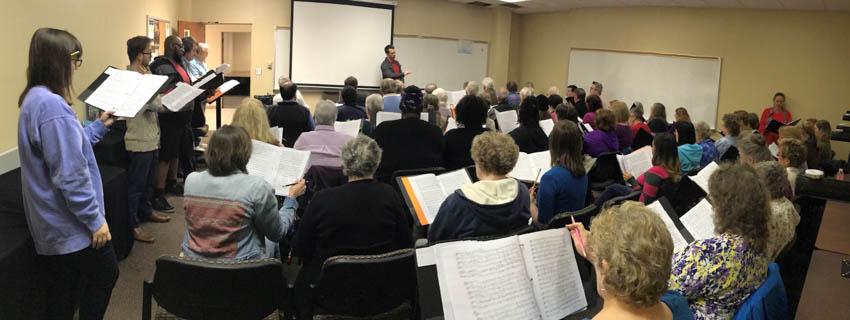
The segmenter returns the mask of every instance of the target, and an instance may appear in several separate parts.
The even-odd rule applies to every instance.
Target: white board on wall
[[[278,89],[278,79],[283,75],[289,76],[290,52],[290,29],[284,28],[276,27],[274,35],[275,54],[273,88]]]
[[[396,36],[393,43],[396,49],[398,59],[404,71],[409,71],[413,73],[405,77],[405,83],[423,87],[430,82],[436,83],[440,87],[450,91],[463,89],[463,83],[470,80],[479,82],[487,76],[488,44],[484,43],[458,40],[440,39],[401,36]]]
[[[668,122],[674,122],[674,110],[679,107],[687,108],[693,122],[705,121],[712,127],[716,126],[721,66],[721,58],[697,57],[584,49],[572,49],[569,58],[568,83],[587,89],[594,80],[603,84],[602,98],[609,101],[614,99],[624,101],[628,105],[635,101],[643,102],[645,112],[645,118],[649,116],[650,108],[653,103],[658,102],[665,104]]]

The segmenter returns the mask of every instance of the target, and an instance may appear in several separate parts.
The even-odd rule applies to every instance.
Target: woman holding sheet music
[[[673,241],[663,222],[656,213],[639,203],[630,201],[621,205],[607,209],[594,219],[592,232],[585,229],[582,223],[571,224],[567,226],[571,233],[576,250],[595,265],[598,292],[604,300],[603,308],[595,315],[594,319],[670,319],[678,320],[693,319],[693,313],[688,307],[688,302],[679,292],[667,290],[673,252]]]
[[[19,99],[18,150],[20,158],[23,205],[29,228],[40,263],[46,267],[46,319],[70,319],[74,317],[76,298],[80,296],[79,319],[102,319],[119,273],[115,252],[112,247],[110,230],[105,219],[103,189],[99,170],[92,148],[103,136],[114,121],[113,111],[104,112],[100,118],[83,128],[70,106],[74,99],[71,91],[74,72],[81,66],[83,51],[80,41],[68,31],[42,27],[33,34],[29,51],[26,86]],[[78,282],[84,283],[83,287],[78,286]]]
[[[533,221],[539,226],[546,224],[551,218],[559,213],[583,209],[586,198],[588,181],[584,166],[582,151],[582,133],[573,122],[565,121],[559,121],[554,127],[550,135],[550,155],[552,168],[541,177],[539,186],[532,188],[530,192],[531,202],[530,210]]]
[[[732,319],[738,309],[748,297],[760,287],[767,275],[770,258],[767,248],[768,234],[767,226],[770,209],[767,190],[759,176],[753,168],[742,164],[725,165],[719,167],[709,178],[709,195],[714,211],[715,236],[708,239],[694,241],[681,251],[674,255],[672,272],[669,284],[670,289],[678,291],[687,298],[696,319]]]
[[[766,143],[769,145],[779,140],[777,132],[766,132],[766,128],[770,121],[777,121],[786,124],[792,121],[792,114],[786,109],[785,102],[786,98],[784,94],[778,91],[773,98],[773,104],[771,107],[765,108],[760,118],[759,125],[759,130],[765,137]]]

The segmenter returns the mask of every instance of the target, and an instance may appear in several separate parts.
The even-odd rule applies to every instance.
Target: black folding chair
[[[732,146],[720,157],[720,161],[727,162],[733,162],[738,161],[739,157],[739,150],[734,146]]]
[[[575,218],[578,222],[584,218],[595,212],[597,208],[595,205],[592,204],[580,210],[560,213],[551,218],[549,222],[542,227],[543,230],[558,228],[562,228],[568,224],[572,224],[572,219]]]
[[[588,173],[588,179],[592,190],[598,191],[602,191],[609,185],[616,183],[622,183],[623,181],[622,173],[617,158],[617,152],[605,152],[598,155],[596,162]]]
[[[603,205],[602,210],[606,209],[613,206],[619,205],[626,201],[638,201],[642,192],[641,190],[636,190],[626,195],[613,198],[607,201]]]

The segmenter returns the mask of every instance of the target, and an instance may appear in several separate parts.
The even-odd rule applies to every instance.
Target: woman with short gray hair
[[[789,190],[790,187],[788,183],[786,170],[776,161],[765,161],[754,164],[754,167],[759,175],[767,190],[771,209],[771,213],[768,219],[768,234],[767,253],[771,257],[771,261],[775,260],[786,245],[791,242],[795,235],[796,227],[800,221],[800,216],[793,204],[785,195]]]
[[[359,135],[344,144],[341,155],[344,173],[348,176],[348,183],[338,187],[323,190],[313,197],[300,223],[293,249],[293,254],[304,259],[304,264],[295,282],[296,302],[300,314],[311,314],[310,283],[314,283],[325,260],[332,256],[352,254],[381,254],[412,246],[412,217],[404,211],[401,198],[391,186],[376,181],[372,178],[380,162],[382,150],[374,140],[364,135]]]
[[[324,100],[317,103],[314,118],[316,123],[316,127],[314,131],[306,132],[302,133],[292,147],[297,150],[311,151],[308,162],[308,169],[313,166],[340,167],[340,156],[344,144],[353,137],[345,133],[335,131],[335,125],[338,110],[336,104],[329,100]]]
[[[379,94],[371,94],[366,98],[365,105],[367,117],[366,121],[364,121],[360,132],[368,136],[371,136],[371,132],[377,126],[375,125],[377,114],[378,112],[383,111],[384,106],[383,97]]]

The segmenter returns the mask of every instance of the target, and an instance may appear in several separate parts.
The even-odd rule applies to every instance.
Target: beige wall
[[[226,63],[231,64],[231,73],[241,73],[243,74],[251,72],[251,34],[244,32],[234,32],[232,33],[225,33],[226,37],[230,37],[229,42],[225,43],[225,52],[226,54],[223,60]]]
[[[654,8],[609,8],[605,9],[582,9],[556,13],[522,15],[519,39],[519,82],[533,81],[539,89],[557,84],[564,93],[570,47],[576,47],[640,51],[722,57],[719,115],[740,109],[760,114],[763,109],[770,105],[773,94],[780,90],[788,96],[788,107],[795,118],[808,117],[827,119],[836,124],[845,110],[850,109],[844,93],[850,86],[850,31],[850,14],[842,13],[786,11]],[[838,159],[846,159],[850,143],[832,142]],[[511,60],[511,71],[516,67]]]
[[[29,0],[27,1],[5,1],[3,9],[6,13],[0,21],[0,28],[5,31],[3,35],[4,51],[0,60],[0,97],[2,112],[0,119],[0,152],[16,147],[17,143],[18,98],[26,83],[26,71],[29,42],[34,31],[41,27],[51,27],[69,30],[83,43],[83,67],[74,74],[75,92],[78,94],[86,87],[109,65],[121,68],[126,67],[129,63],[126,53],[126,40],[136,35],[146,35],[146,14],[171,21],[171,27],[176,28],[179,8],[178,0],[123,1],[97,0],[60,1],[48,0]],[[73,107],[78,116],[83,117],[83,102],[76,102]]]

